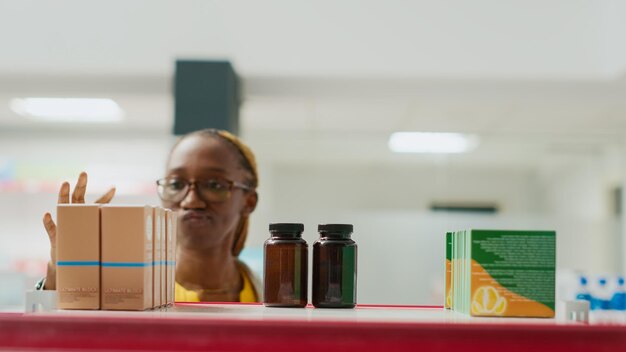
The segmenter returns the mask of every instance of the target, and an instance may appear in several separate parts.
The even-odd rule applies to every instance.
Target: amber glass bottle
[[[269,229],[271,236],[264,244],[264,305],[271,307],[305,307],[307,303],[308,265],[308,245],[301,237],[304,227],[302,223],[274,223],[269,225]]]
[[[353,224],[326,224],[317,226],[321,237],[313,244],[313,264],[312,297],[313,305],[318,308],[354,308],[356,303],[357,257],[357,244],[350,238],[353,231]]]

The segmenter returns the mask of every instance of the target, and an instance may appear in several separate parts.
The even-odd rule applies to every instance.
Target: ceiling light
[[[11,100],[10,105],[11,110],[20,115],[34,120],[52,122],[104,123],[117,122],[121,121],[124,116],[124,112],[116,102],[110,99],[94,98],[16,98]]]
[[[396,132],[391,135],[388,144],[391,151],[398,153],[464,153],[473,150],[478,144],[478,136],[456,133],[413,132]]]

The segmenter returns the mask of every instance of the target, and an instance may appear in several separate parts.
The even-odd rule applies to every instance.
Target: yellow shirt
[[[243,280],[243,287],[239,294],[240,302],[246,303],[253,302],[258,302],[259,300],[255,292],[255,289],[250,278],[248,273],[244,270],[240,268],[239,270],[242,276]],[[197,292],[192,290],[188,290],[176,282],[175,285],[175,302],[200,302],[200,300]]]

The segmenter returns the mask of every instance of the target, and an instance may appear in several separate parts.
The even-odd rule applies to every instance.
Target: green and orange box
[[[477,230],[473,229],[446,233],[446,248],[444,302],[444,307],[474,316],[527,317],[554,317],[555,307],[556,232],[551,231]]]

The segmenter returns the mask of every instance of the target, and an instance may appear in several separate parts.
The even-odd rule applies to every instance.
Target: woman
[[[172,149],[167,160],[166,177],[157,181],[159,195],[165,207],[177,211],[179,218],[175,301],[212,301],[257,302],[261,301],[259,285],[245,264],[237,259],[247,236],[249,215],[254,211],[258,200],[256,189],[258,182],[256,162],[252,151],[236,137],[225,131],[210,129],[191,133],[182,137]],[[48,266],[47,278],[41,286],[45,289],[55,289],[56,266],[55,243],[56,227],[50,214],[46,213],[43,220],[51,243],[51,260]],[[72,203],[83,203],[87,182],[87,175],[81,172],[72,195]],[[61,185],[58,203],[69,203],[70,185],[66,182]],[[111,189],[95,203],[108,203],[113,197],[116,189]]]

